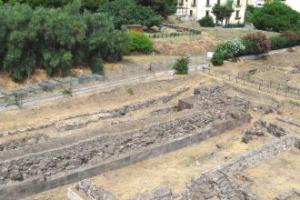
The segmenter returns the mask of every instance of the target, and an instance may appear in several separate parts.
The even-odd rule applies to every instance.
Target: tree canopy
[[[165,18],[169,15],[175,13],[176,8],[177,0],[136,0],[139,4],[145,6],[149,6],[156,12]]]
[[[120,0],[108,1],[108,0],[104,3],[103,3],[99,9],[100,13],[101,12],[107,13],[110,17],[111,16],[114,23],[116,27],[120,29],[122,25],[137,24],[139,24],[144,25],[149,27],[155,25],[160,25],[162,22],[162,17],[157,14],[149,7],[143,6],[136,3],[135,0]]]
[[[299,13],[291,8],[285,4],[278,1],[273,1],[275,2],[265,4],[262,8],[255,9],[251,18],[251,20],[256,28],[263,30],[275,31],[282,32],[280,31],[293,30],[300,30],[300,13]]]
[[[228,0],[224,5],[219,4],[215,4],[213,8],[212,9],[212,13],[216,16],[216,20],[223,24],[224,19],[225,20],[225,24],[228,24],[229,22],[229,20],[234,10],[233,9],[233,2],[232,0]]]

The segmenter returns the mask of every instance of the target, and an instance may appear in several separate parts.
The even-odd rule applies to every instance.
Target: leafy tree
[[[165,18],[170,15],[174,13],[175,13],[176,8],[177,0],[137,0],[137,2],[141,5],[145,6],[149,6],[156,12]]]
[[[278,1],[273,1],[275,2],[265,4],[262,8],[258,9],[255,9],[255,10],[252,16],[252,21],[255,27],[262,30],[280,31],[295,30],[300,29],[300,13],[292,9],[288,6],[285,4]]]
[[[134,0],[120,0],[108,1],[108,0],[101,6],[99,11],[102,12],[106,13],[110,16],[111,16],[116,28],[120,29],[122,25],[137,24],[139,24],[144,25],[149,27],[155,25],[160,25],[162,22],[162,17],[161,17],[157,14],[149,7],[142,6],[137,4]]]
[[[104,14],[89,13],[88,11],[80,12],[81,4],[77,0],[74,3],[62,8],[52,9],[41,7],[34,9],[26,4],[4,5],[0,7],[0,66],[0,70],[8,72],[14,80],[21,81],[30,75],[37,67],[45,69],[49,75],[58,74],[67,75],[71,68],[76,65],[85,64],[90,66],[93,72],[98,73],[102,73],[102,61],[120,60],[123,52],[127,49],[128,36],[123,32],[116,30],[111,20]]]
[[[73,2],[75,0],[4,0],[5,3],[15,4],[16,3],[24,3],[29,5],[32,7],[37,7],[39,6],[51,8],[57,8],[62,7]],[[82,0],[81,10],[87,9],[91,11],[97,11],[97,10],[104,0]]]
[[[225,20],[225,24],[229,24],[229,20],[234,10],[233,9],[233,0],[229,0],[223,5],[219,4],[215,4],[213,8],[212,9],[212,13],[216,16],[216,20],[220,22],[221,22],[222,25],[224,20]]]

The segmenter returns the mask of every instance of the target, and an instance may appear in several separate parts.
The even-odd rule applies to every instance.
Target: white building
[[[177,16],[187,19],[198,20],[205,16],[209,15],[215,19],[215,16],[213,15],[212,10],[213,6],[218,3],[220,4],[224,4],[228,1],[226,0],[178,0],[177,11]],[[231,17],[229,21],[230,24],[244,23],[245,13],[247,4],[247,0],[234,0],[233,6],[234,10]]]

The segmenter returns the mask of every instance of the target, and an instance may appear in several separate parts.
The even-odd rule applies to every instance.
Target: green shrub
[[[206,16],[202,18],[197,22],[202,26],[205,27],[213,27],[215,26],[213,18],[210,16]]]
[[[235,57],[240,55],[244,52],[245,48],[241,40],[237,39],[235,39],[226,41],[225,42],[218,45],[215,52],[219,53],[217,54],[222,54],[222,57],[225,59],[230,59],[235,58]]]
[[[268,52],[271,48],[270,40],[268,38],[265,34],[260,32],[255,32],[257,33],[252,33],[247,35],[242,39],[244,44],[245,48],[244,54],[259,54]]]
[[[222,52],[215,52],[211,60],[212,64],[215,66],[220,66],[224,64],[224,58]]]
[[[59,74],[63,75],[67,75],[72,67],[76,65],[86,64],[90,66],[93,72],[98,73],[102,73],[102,61],[109,61],[120,60],[127,46],[128,37],[125,33],[115,30],[112,21],[108,20],[107,16],[103,14],[93,14],[89,12],[80,12],[81,4],[77,1],[72,4],[62,8],[52,9],[40,7],[34,9],[25,4],[6,5],[0,6],[0,59],[0,70],[8,72],[15,81],[21,81],[32,74],[37,67],[45,69],[49,75]]]
[[[188,74],[188,69],[189,71],[188,67],[189,61],[190,63],[189,57],[184,56],[178,59],[173,67],[174,71],[175,69],[176,74]]]
[[[287,39],[288,41],[288,46],[291,46],[300,45],[300,33],[295,32],[291,31],[287,31],[282,33],[281,32],[281,36]]]
[[[297,45],[300,45],[300,34],[290,31],[286,31],[288,32],[284,32],[277,36],[274,36],[270,38],[271,45],[271,49],[273,50],[290,47]]]
[[[243,55],[244,52],[246,47],[244,45],[240,39],[232,39],[234,40],[229,40],[222,43],[218,45],[212,58],[211,61],[213,64],[214,65],[218,66],[223,64],[224,60],[236,60],[236,57],[242,55]]]
[[[272,51],[273,50],[284,48],[288,46],[289,44],[289,42],[287,38],[283,37],[280,35],[278,36],[276,36],[270,37],[271,47]]]
[[[153,43],[151,39],[146,35],[144,33],[132,31],[129,31],[129,40],[128,49],[130,52],[134,52],[149,53],[153,50]]]
[[[277,31],[279,32],[283,31],[292,30],[296,28],[296,27],[300,28],[300,13],[292,9],[288,6],[285,4],[278,1],[273,1],[275,2],[265,4],[262,8],[259,9],[255,9],[253,14],[251,18],[251,20],[256,28],[258,29],[265,30]]]

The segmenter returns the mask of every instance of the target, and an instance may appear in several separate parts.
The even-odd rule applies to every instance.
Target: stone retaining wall
[[[47,80],[33,85],[29,87],[10,91],[2,92],[2,94],[0,94],[0,104],[5,104],[10,102],[7,102],[7,98],[11,97],[16,98],[20,98],[20,99],[36,94],[40,92],[47,92],[52,91],[57,89],[61,89],[65,87],[73,87],[80,84],[84,84],[99,81],[103,81],[105,76],[94,74],[90,75],[87,75],[75,77],[59,78]]]
[[[25,132],[33,131],[42,129],[47,128],[53,126],[59,131],[76,129],[87,125],[90,123],[98,121],[101,119],[104,119],[116,117],[123,115],[125,115],[129,112],[149,107],[149,106],[161,103],[166,103],[181,94],[189,90],[189,88],[179,88],[178,90],[172,91],[169,94],[151,98],[147,100],[129,104],[116,109],[108,110],[100,110],[68,117],[64,119],[61,119],[57,121],[48,122],[40,125],[34,126],[30,126],[18,129],[5,131],[0,132],[0,137],[8,136],[9,135],[13,135]]]
[[[194,128],[199,119],[195,116],[180,122],[170,123],[171,126],[181,123],[186,125],[185,131],[179,133],[173,130],[167,131],[163,129],[153,136],[149,135],[145,132],[136,132],[120,138],[115,138],[116,143],[110,142],[108,146],[105,143],[109,136],[96,138],[66,147],[48,152],[42,152],[7,161],[1,162],[1,172],[7,173],[5,176],[1,175],[2,185],[0,188],[0,199],[13,200],[66,184],[70,183],[94,176],[109,170],[116,169],[126,165],[141,161],[161,154],[169,152],[194,144],[232,129],[250,121],[251,117],[247,114],[243,114],[239,116],[235,115],[234,119],[227,118],[226,120],[213,125],[203,130],[195,130],[191,135],[191,123]],[[91,159],[97,155],[111,155],[115,152],[122,152],[122,150],[129,149],[123,157],[122,154],[113,156],[105,162],[103,159],[91,161]],[[62,167],[67,162],[71,162],[73,166],[80,165],[72,170],[58,170],[57,167]],[[8,185],[4,184],[11,178],[18,179],[23,176],[25,179],[25,174],[30,176],[26,176],[26,180],[20,182],[16,181],[9,181]],[[167,140],[163,136],[167,133],[171,134],[171,140]],[[136,145],[148,148],[140,148],[135,153]],[[136,141],[140,136],[142,143]],[[15,171],[15,167],[19,168],[19,172]],[[158,128],[169,126],[166,124]],[[174,137],[178,133],[180,137]],[[156,130],[153,127],[149,129]]]
[[[79,191],[82,192],[87,195],[87,197],[91,200],[117,200],[117,198],[112,194],[103,189],[92,184],[90,180],[87,179],[87,180],[80,181],[77,186]]]
[[[243,200],[261,200],[255,193],[250,193],[236,183],[231,175],[257,165],[262,162],[273,159],[281,153],[289,150],[295,148],[295,144],[300,141],[299,137],[288,135],[279,139],[275,139],[271,143],[267,144],[256,150],[245,154],[222,165],[214,169],[208,171],[198,176],[194,177],[190,183],[188,183],[186,189],[181,193],[177,194],[173,193],[168,187],[161,186],[153,190],[152,192],[143,194],[133,198],[132,200],[197,200],[220,199]],[[89,180],[85,180],[78,183],[79,191],[83,191],[91,200],[99,199],[104,200],[110,200],[110,198],[103,198],[105,194],[111,194],[99,187],[93,186]],[[300,195],[299,191],[292,190],[277,197],[276,200],[286,200],[290,197]],[[95,195],[91,198],[90,191],[87,189],[82,190],[82,188],[93,188],[98,191],[101,190],[100,194]],[[112,200],[116,200],[115,196]]]
[[[185,136],[212,123],[213,119],[219,117],[212,114],[200,112],[194,115],[174,120],[169,122],[148,127],[148,128],[122,134],[106,135],[96,137],[54,150],[47,152],[36,153],[31,155],[24,156],[20,158],[15,158],[11,160],[0,162],[0,168],[2,172],[0,175],[0,185],[11,181],[21,181],[31,177],[40,175],[46,177],[56,174],[63,171],[75,169],[83,165],[88,164],[94,160],[100,160],[104,161],[114,156],[145,148],[157,144],[161,144],[168,141]]]
[[[300,138],[293,136],[288,135],[278,139],[274,139],[274,141],[258,149],[245,154],[224,164],[197,177],[194,177],[188,187],[188,195],[189,199],[205,200],[207,199],[221,197],[221,199],[246,199],[245,196],[247,196],[247,192],[240,188],[231,177],[231,175],[251,167],[254,167],[262,162],[267,161],[273,159],[281,153],[295,148],[296,143],[299,142]],[[251,194],[248,198],[258,200],[259,198]]]

